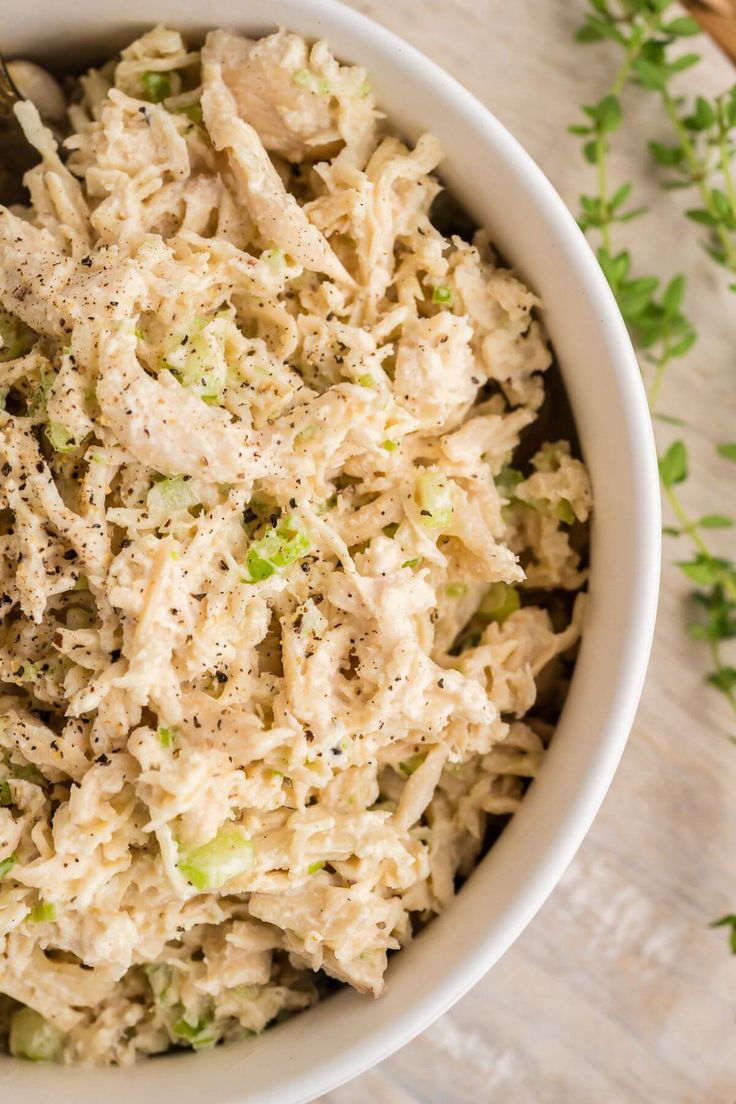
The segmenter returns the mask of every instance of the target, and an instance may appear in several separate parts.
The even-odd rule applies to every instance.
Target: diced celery
[[[293,514],[282,519],[261,538],[252,542],[248,550],[246,561],[251,581],[258,581],[268,578],[276,573],[280,573],[309,551],[311,544],[308,536],[300,529],[298,520]]]
[[[451,287],[444,285],[440,285],[434,288],[432,299],[435,304],[446,306],[452,306],[453,298]]]
[[[389,439],[385,439],[381,444],[381,448],[389,452],[393,452],[399,447],[397,442],[393,441]]]
[[[562,497],[554,506],[552,511],[555,517],[560,520],[565,524],[570,525],[574,524],[576,517],[574,509],[570,501]]]
[[[9,1048],[12,1055],[33,1062],[52,1061],[58,1057],[63,1045],[64,1036],[60,1031],[31,1008],[24,1007],[13,1013],[10,1021]]]
[[[22,764],[10,763],[10,769],[13,777],[23,781],[27,781],[42,787],[45,783],[45,779],[33,764],[28,763]]]
[[[312,875],[325,867],[325,861],[316,861],[308,865],[307,870],[307,874]]]
[[[210,1012],[204,1016],[195,1024],[190,1024],[186,1018],[182,1017],[174,1024],[173,1030],[175,1035],[179,1038],[187,1041],[195,1050],[214,1045],[219,1037],[214,1025],[214,1014]]]
[[[199,498],[190,480],[183,476],[175,476],[155,483],[148,492],[147,505],[150,512],[158,516],[168,517],[186,510],[199,503]]]
[[[12,868],[18,861],[17,856],[13,853],[1,859],[0,860],[0,879],[2,879]]]
[[[506,464],[501,470],[495,481],[495,485],[500,494],[509,501],[515,497],[516,489],[520,483],[524,481],[524,477],[521,472]]]
[[[464,596],[468,592],[468,587],[466,583],[453,583],[445,586],[445,593],[448,597],[457,598]]]
[[[30,920],[37,923],[44,922],[52,922],[56,920],[57,916],[56,906],[52,903],[48,902],[41,902],[32,908],[29,915]]]
[[[442,529],[450,526],[453,516],[453,500],[451,484],[443,474],[438,472],[425,472],[416,479],[415,498],[420,510],[421,521],[428,529]]]
[[[212,404],[220,402],[227,380],[227,367],[221,335],[210,331],[205,327],[200,333],[191,333],[186,349],[186,353],[181,368],[177,369],[182,385],[195,392],[205,403]]]
[[[294,444],[301,445],[312,439],[318,432],[318,426],[312,424],[307,426],[297,434],[294,439]]]
[[[5,778],[0,781],[0,807],[6,807],[12,805],[13,803],[12,793],[8,782]]]
[[[273,248],[262,251],[259,259],[265,262],[271,271],[275,274],[279,274],[283,272],[285,265],[285,254],[282,248]]]
[[[372,388],[376,386],[376,379],[369,373],[364,373],[357,377],[357,382],[361,387],[368,388]]]
[[[415,754],[408,759],[399,763],[399,769],[404,775],[409,776],[413,774],[422,764],[426,758],[427,752]]]
[[[165,748],[170,748],[174,743],[176,735],[176,730],[165,726],[160,726],[158,729],[158,736],[161,746]]]
[[[402,568],[413,568],[417,566],[420,562],[420,558],[418,557],[416,558],[412,558],[407,560],[402,563]]]
[[[200,103],[193,103],[193,104],[177,107],[174,112],[185,116],[192,122],[197,125],[201,125],[203,121],[202,108]]]
[[[296,71],[293,76],[294,82],[312,93],[322,95],[327,95],[331,94],[331,87],[328,80],[313,73],[307,69],[303,68]]]
[[[144,98],[153,103],[159,103],[172,94],[172,84],[170,74],[158,71],[145,71],[141,76],[140,81],[144,96]]]
[[[34,391],[28,401],[27,413],[30,415],[35,415],[44,408],[55,379],[54,374],[46,371],[42,367],[39,374],[40,378],[39,386]]]
[[[18,318],[10,313],[0,309],[0,362],[5,362],[22,356],[29,352],[37,340],[37,334]]]
[[[60,423],[50,421],[45,428],[45,434],[55,451],[63,453],[67,453],[72,451],[78,447],[74,437],[67,428]]]
[[[169,988],[172,980],[172,971],[171,967],[164,963],[145,964],[143,968],[154,996],[159,1004],[166,1006],[170,1006],[173,1002],[169,992]]]
[[[478,612],[485,620],[497,622],[501,624],[513,613],[520,608],[520,600],[518,592],[514,587],[504,582],[498,582],[491,585],[481,603]]]
[[[253,847],[243,828],[232,824],[225,824],[214,838],[202,846],[182,852],[178,862],[179,869],[195,888],[201,891],[217,890],[230,880],[246,872],[251,868],[253,860]]]
[[[563,458],[570,456],[570,447],[567,441],[560,441],[556,442],[545,442],[531,460],[534,469],[541,472],[554,472],[560,469]]]

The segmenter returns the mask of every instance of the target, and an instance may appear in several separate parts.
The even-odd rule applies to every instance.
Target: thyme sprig
[[[709,232],[704,245],[712,259],[736,275],[736,193],[734,172],[736,109],[736,89],[710,100],[699,95],[691,105],[672,91],[672,79],[701,60],[697,54],[672,52],[678,41],[699,33],[699,25],[687,17],[671,14],[673,0],[588,0],[590,9],[576,37],[581,43],[611,40],[623,51],[620,64],[605,95],[596,103],[582,106],[583,120],[569,129],[582,140],[582,154],[595,171],[595,192],[580,197],[580,226],[597,241],[597,255],[639,353],[652,415],[660,420],[683,424],[658,412],[660,394],[668,366],[691,351],[698,335],[683,309],[686,292],[685,276],[677,274],[664,284],[657,276],[637,274],[629,250],[615,248],[616,226],[646,214],[644,208],[632,205],[632,183],[610,184],[609,156],[612,136],[621,130],[625,118],[620,94],[630,82],[658,94],[673,131],[672,144],[649,142],[649,150],[657,163],[668,170],[662,187],[692,188],[699,199],[687,216]],[[736,637],[736,566],[732,560],[715,554],[708,542],[710,530],[732,528],[734,519],[724,513],[692,517],[679,494],[689,474],[687,445],[680,439],[673,441],[658,460],[663,494],[676,523],[664,531],[689,545],[688,555],[677,565],[695,588],[692,595],[695,614],[687,627],[692,636],[706,643],[711,661],[706,681],[724,696],[736,714],[736,670],[724,656],[724,643]],[[736,443],[718,448],[724,459],[736,460]]]

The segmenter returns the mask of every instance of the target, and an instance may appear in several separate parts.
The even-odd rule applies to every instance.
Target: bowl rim
[[[304,1104],[361,1074],[409,1042],[460,999],[503,954],[533,918],[560,879],[588,831],[610,785],[630,731],[642,689],[652,642],[657,604],[661,548],[659,484],[653,432],[637,361],[618,308],[593,252],[568,209],[538,165],[493,113],[435,62],[373,19],[337,0],[281,0],[284,5],[311,15],[318,31],[329,39],[332,31],[367,40],[384,56],[399,55],[399,64],[410,70],[413,78],[436,87],[450,114],[464,116],[525,182],[558,238],[566,244],[569,262],[587,287],[587,294],[610,357],[610,370],[615,376],[638,481],[631,516],[637,570],[632,581],[628,628],[618,674],[608,707],[606,731],[564,816],[531,877],[527,878],[503,921],[462,951],[434,990],[412,1003],[409,1009],[383,1017],[377,1004],[374,1030],[336,1055],[322,1059],[306,1072],[284,1070],[285,1079],[270,1092],[259,1093],[258,1104]],[[217,1104],[240,1104],[249,1097],[223,1089]],[[36,1085],[59,1089],[58,1075],[48,1072]],[[199,20],[215,26],[217,15],[206,2]],[[237,1047],[216,1052],[237,1061]],[[192,20],[193,7],[182,5],[182,16]],[[238,23],[247,28],[250,14],[245,9]],[[176,1062],[185,1068],[188,1060],[177,1055]],[[191,1060],[201,1062],[203,1054]]]

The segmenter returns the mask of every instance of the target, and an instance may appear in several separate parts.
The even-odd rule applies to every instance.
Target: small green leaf
[[[587,23],[579,29],[575,35],[575,40],[580,43],[589,43],[602,41],[606,36],[596,27]]]
[[[649,141],[648,147],[652,156],[657,163],[666,167],[676,167],[683,161],[684,155],[682,148],[676,145],[666,145],[656,141]]]
[[[688,209],[685,213],[687,218],[696,223],[712,227],[717,225],[717,219],[711,212],[705,209],[700,208],[698,209]]]
[[[628,251],[623,251],[615,255],[609,254],[607,250],[602,248],[598,250],[597,257],[600,265],[609,282],[614,289],[620,285],[625,279],[629,271],[631,260],[630,255]]]
[[[690,332],[670,347],[670,357],[675,358],[683,356],[693,347],[697,340],[697,336],[694,332]],[[678,418],[673,424],[683,424]]]
[[[702,96],[697,96],[695,102],[695,109],[691,115],[686,117],[683,121],[685,126],[690,130],[699,131],[705,130],[714,124],[716,117],[715,111],[710,103]]]
[[[651,90],[662,91],[666,90],[669,75],[666,66],[649,61],[643,58],[639,58],[634,65],[634,69],[642,85]]]
[[[665,312],[669,317],[673,317],[679,312],[684,298],[686,283],[683,275],[677,275],[669,282],[664,291],[662,298],[662,305]]]
[[[625,183],[616,190],[609,202],[609,207],[611,211],[617,210],[625,201],[629,196],[632,190],[633,185],[630,183]]]
[[[726,927],[730,928],[729,937],[730,948],[732,953],[736,955],[736,914],[728,914],[712,922],[709,926],[712,928]]]
[[[584,156],[587,162],[591,164],[596,164],[598,157],[598,141],[591,141],[584,144],[583,151]]]
[[[636,208],[630,209],[619,216],[618,215],[617,221],[624,223],[629,222],[641,216],[647,212],[648,208],[641,206]]]
[[[697,21],[687,16],[678,17],[663,26],[663,30],[666,34],[678,37],[694,36],[701,33],[701,28]]]
[[[697,585],[704,586],[713,586],[719,583],[724,573],[729,567],[728,562],[699,552],[692,561],[682,561],[677,564],[686,576]]]
[[[708,675],[706,681],[717,689],[727,694],[731,692],[736,686],[736,668],[728,666],[729,667],[722,667]]]
[[[716,187],[711,190],[711,196],[715,210],[716,216],[726,222],[730,220],[732,216],[732,211],[730,201],[724,192]]]
[[[688,459],[686,447],[681,441],[675,441],[667,450],[665,454],[659,459],[659,469],[660,477],[664,486],[669,488],[683,482],[688,476]]]
[[[679,57],[672,61],[669,66],[670,71],[678,73],[690,68],[699,63],[701,59],[700,55],[696,54],[687,54]]]
[[[709,529],[720,529],[731,528],[734,524],[733,520],[725,516],[716,514],[709,514],[701,517],[697,523],[699,527]]]
[[[621,124],[623,117],[620,103],[617,97],[613,95],[608,95],[601,100],[595,107],[593,117],[599,131],[602,135],[611,133],[617,129]]]

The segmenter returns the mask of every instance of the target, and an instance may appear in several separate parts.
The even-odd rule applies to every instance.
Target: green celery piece
[[[63,1044],[64,1036],[58,1029],[29,1007],[24,1007],[13,1013],[10,1023],[9,1048],[12,1055],[32,1062],[52,1061],[59,1057]]]
[[[233,824],[225,824],[214,838],[202,846],[183,851],[178,862],[179,870],[195,888],[203,892],[218,890],[230,880],[248,871],[253,864],[253,845],[247,837],[243,828]]]

